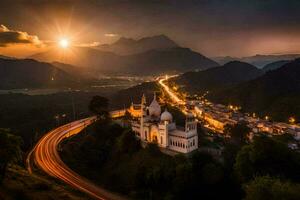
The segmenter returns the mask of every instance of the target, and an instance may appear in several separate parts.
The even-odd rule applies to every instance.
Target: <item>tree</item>
[[[262,176],[267,175],[276,176],[289,179],[295,181],[300,181],[300,176],[299,172],[300,164],[300,156],[297,152],[290,150],[286,144],[275,140],[266,136],[262,136],[258,137],[255,137],[253,142],[249,145],[244,146],[238,154],[236,160],[234,167],[235,172],[238,177],[242,182],[246,182],[258,175]]]
[[[131,154],[138,151],[140,148],[140,141],[137,139],[132,131],[126,130],[122,135],[117,138],[116,146],[116,150],[121,153],[125,153]]]
[[[0,129],[0,183],[2,183],[3,179],[4,179],[7,167],[9,163],[15,160],[20,158],[21,152],[20,146],[21,144],[21,138],[13,135],[8,129]]]
[[[222,154],[224,159],[224,166],[228,171],[232,171],[234,163],[235,163],[236,159],[236,157],[240,149],[240,147],[236,145],[229,143],[230,144],[226,144],[224,150]]]
[[[231,138],[231,142],[237,145],[241,146],[247,143],[248,139],[248,135],[250,131],[250,128],[248,127],[246,122],[240,122],[235,125],[226,125],[224,129],[224,132],[225,134],[230,136]]]
[[[300,185],[291,183],[292,182],[283,181],[277,178],[272,178],[268,176],[265,176],[261,177],[257,177],[243,188],[245,188],[246,195],[245,200],[263,200],[267,199],[278,200],[296,200],[300,199]]]
[[[94,96],[90,102],[89,106],[89,110],[98,116],[98,118],[104,120],[109,118],[108,105],[109,105],[108,101],[109,100],[105,98],[100,96]]]

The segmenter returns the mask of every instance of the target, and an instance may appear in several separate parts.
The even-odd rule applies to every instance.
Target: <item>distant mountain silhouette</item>
[[[133,40],[135,39],[121,37],[120,39],[115,42],[111,44],[104,44],[97,47],[99,50],[113,52],[120,55],[126,55],[142,53],[150,50],[157,49],[161,49],[177,47],[179,46],[173,41],[171,39],[164,35],[156,35],[158,36],[146,37],[142,38],[138,40]]]
[[[2,55],[0,55],[0,59],[14,59],[14,58]]]
[[[277,61],[266,65],[261,69],[265,72],[266,72],[268,71],[277,69],[290,62],[291,61],[284,60],[280,60],[282,61]]]
[[[90,79],[97,78],[92,74],[86,73],[86,70],[82,67],[80,67],[63,63],[57,62],[52,62],[51,64],[56,67],[66,72],[72,76],[77,78],[78,79]]]
[[[250,64],[238,61],[232,61],[222,66],[211,68],[203,71],[197,72],[188,72],[174,79],[177,84],[184,86],[185,90],[191,92],[202,93],[206,91],[211,90],[218,89],[231,86],[235,84],[250,80],[256,78],[262,74],[262,70],[257,69],[257,68]]]
[[[212,59],[214,60],[220,64],[222,64],[221,65],[230,61],[238,60],[239,61],[246,62],[255,66],[259,68],[263,68],[265,65],[278,61],[284,60],[288,60],[290,61],[300,57],[300,54],[284,54],[280,55],[258,55],[246,57],[239,58],[226,56],[227,57],[216,57]]]
[[[275,70],[269,71],[262,76],[250,81],[245,82],[233,87],[217,91],[208,95],[209,98],[216,102],[227,104],[231,103],[234,104],[241,105],[246,112],[254,112],[272,116],[273,119],[287,121],[288,116],[296,116],[299,120],[300,116],[300,59],[292,61]]]
[[[242,61],[242,59],[237,57],[225,56],[224,57],[220,56],[221,57],[213,57],[212,59],[221,65],[223,65],[229,62],[234,61]]]
[[[184,72],[194,70],[201,70],[216,66],[218,66],[218,64],[204,56],[187,48],[182,48],[178,47],[161,49],[150,50],[142,53],[130,55],[122,56],[110,52],[106,52],[90,48],[76,47],[67,50],[58,51],[56,48],[47,52],[34,55],[30,58],[50,62],[56,61],[86,68],[87,72],[97,74],[103,73],[108,74],[115,74],[142,75],[154,75],[171,72]]]
[[[99,68],[99,71],[102,67],[104,69],[105,67],[110,68],[114,61],[119,61],[120,56],[110,52],[106,52],[86,47],[72,47],[68,49],[61,49],[53,48],[48,51],[36,54],[29,57],[40,61],[51,62],[58,62],[66,64],[74,65],[75,66],[89,68],[87,69]]]
[[[156,74],[178,72],[183,72],[195,70],[202,70],[217,66],[219,65],[215,62],[202,55],[187,48],[175,47],[175,48],[151,50],[143,53],[123,57],[125,60],[126,66],[119,70],[132,74],[145,74],[143,75],[150,74],[148,75]]]
[[[68,86],[76,84],[76,82],[74,78],[65,72],[59,69],[48,63],[44,63],[40,62],[30,59],[0,59],[0,89],[11,89],[28,88],[32,88],[53,87]]]

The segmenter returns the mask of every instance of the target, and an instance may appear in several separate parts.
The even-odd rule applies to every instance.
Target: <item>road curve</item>
[[[59,127],[49,132],[42,137],[38,142],[34,148],[28,155],[26,161],[28,171],[32,174],[31,164],[31,160],[34,160],[35,165],[51,176],[59,179],[67,183],[73,187],[82,191],[96,199],[107,200],[115,200],[124,199],[124,197],[114,194],[104,189],[97,186],[85,178],[81,176],[69,168],[61,159],[58,152],[59,145],[62,140],[73,135],[78,133],[87,126],[94,122],[96,119],[96,117],[88,117],[90,118],[81,119]]]

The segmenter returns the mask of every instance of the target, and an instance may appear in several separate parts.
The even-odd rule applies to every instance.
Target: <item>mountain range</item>
[[[224,65],[208,69],[203,71],[195,72],[187,72],[180,76],[173,79],[176,83],[183,87],[183,89],[191,93],[203,93],[206,91],[211,91],[217,89],[229,87],[236,84],[253,79],[263,74],[263,71],[250,64],[238,61],[232,61]]]
[[[135,40],[122,38],[110,45],[99,46],[98,48],[78,47],[73,47],[69,49],[63,50],[52,49],[46,52],[33,55],[32,58],[42,61],[51,62],[55,61],[82,67],[87,71],[94,74],[104,73],[105,74],[150,75],[155,75],[167,73],[184,72],[194,70],[203,70],[212,67],[218,66],[218,63],[202,55],[187,48],[180,47],[166,36],[152,36],[154,37],[143,38],[139,40]],[[125,51],[125,49],[135,53],[126,55],[118,54],[122,51]],[[107,51],[103,51],[104,48]]]
[[[228,62],[233,61],[239,61],[246,62],[255,66],[259,68],[263,68],[265,65],[278,61],[286,60],[289,61],[293,60],[299,57],[300,57],[300,54],[291,54],[273,55],[259,55],[258,53],[258,55],[246,57],[242,57],[242,58],[226,56],[224,57],[219,57],[211,58],[220,64],[222,65]]]
[[[285,60],[279,60],[281,61],[276,61],[268,64],[263,67],[262,70],[265,72],[277,69],[290,62],[291,61]]]
[[[171,79],[171,85],[173,81],[185,91],[191,94],[197,93],[203,94],[208,90],[209,92],[206,97],[211,101],[215,103],[220,103],[226,105],[232,104],[241,106],[245,112],[260,114],[262,116],[268,115],[272,119],[280,121],[286,121],[291,115],[299,119],[300,117],[300,59],[296,59],[292,61],[278,61],[265,66],[263,69],[259,69],[250,64],[238,61],[230,62],[222,66],[217,67],[198,72],[187,72],[175,78]]]
[[[164,35],[156,35],[158,36],[147,37],[136,40],[129,38],[122,37],[118,40],[115,42],[111,44],[103,44],[98,46],[97,49],[104,51],[112,52],[121,55],[128,55],[142,53],[150,50],[159,49],[166,49],[170,48],[179,47],[175,42],[166,36]]]
[[[300,58],[290,62],[277,69],[269,71],[263,75],[255,79],[245,82],[239,84],[229,88],[218,90],[209,94],[208,98],[215,102],[227,104],[241,105],[244,111],[260,113],[264,115],[268,115],[276,120],[287,121],[288,117],[293,116],[299,119],[300,117],[300,78]]]
[[[60,69],[48,63],[39,62],[31,59],[6,59],[0,58],[0,89],[9,89],[32,88],[54,87],[71,86],[77,84],[76,79],[67,73]]]

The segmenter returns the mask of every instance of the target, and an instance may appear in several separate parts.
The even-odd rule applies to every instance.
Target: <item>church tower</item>
[[[141,101],[141,112],[140,125],[140,129],[141,139],[146,140],[147,142],[148,138],[147,132],[144,131],[144,122],[146,114],[146,98],[144,94],[143,95]]]
[[[197,123],[193,114],[192,113],[188,113],[186,117],[185,130],[185,132],[188,132],[192,133],[197,134]]]

